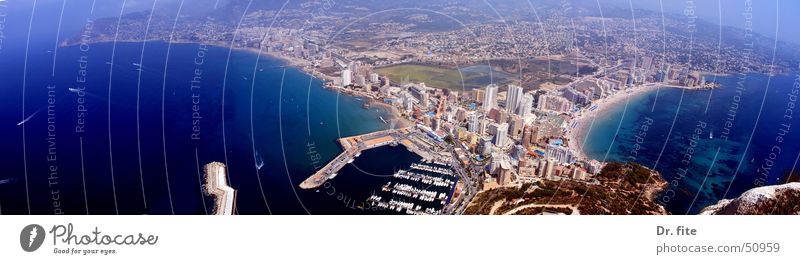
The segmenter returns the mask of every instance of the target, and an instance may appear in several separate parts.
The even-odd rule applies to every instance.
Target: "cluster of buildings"
[[[603,67],[594,75],[575,78],[573,82],[557,89],[525,89],[518,85],[488,85],[482,89],[460,92],[429,87],[425,83],[393,82],[373,70],[374,62],[367,63],[357,59],[350,60],[345,52],[335,48],[324,49],[309,39],[283,38],[279,34],[265,42],[266,51],[287,54],[302,59],[310,64],[313,70],[325,71],[323,75],[332,86],[354,95],[367,97],[393,105],[403,113],[404,117],[413,121],[435,141],[451,141],[464,154],[459,158],[464,166],[482,166],[481,172],[492,184],[486,186],[504,185],[541,179],[569,179],[591,181],[591,175],[598,173],[602,167],[602,163],[584,159],[565,145],[565,134],[570,128],[574,113],[596,101],[637,85],[656,82],[691,87],[705,87],[707,83],[699,72],[681,64],[672,65],[652,56],[642,56],[617,61],[614,67]],[[553,40],[571,39],[576,36],[554,36]],[[449,34],[439,34],[443,39]],[[411,40],[400,40],[394,43]]]
[[[668,67],[661,69],[654,66],[652,58],[642,57],[619,63],[613,67],[603,69],[594,75],[577,78],[572,82],[557,89],[528,89],[512,84],[504,85],[490,84],[483,88],[470,91],[456,91],[429,87],[424,83],[391,83],[387,77],[377,75],[370,66],[356,61],[349,61],[335,57],[331,58],[341,69],[334,81],[334,86],[347,92],[376,99],[393,105],[403,113],[404,117],[415,122],[431,138],[438,142],[447,141],[460,150],[459,160],[466,167],[480,167],[479,171],[490,184],[484,185],[490,187],[547,179],[555,180],[566,179],[593,182],[591,176],[600,172],[604,163],[585,158],[568,147],[567,131],[574,128],[573,118],[580,110],[591,106],[594,102],[638,85],[653,82],[671,83],[679,82],[691,87],[706,83],[699,73],[687,71],[688,67]]]
[[[598,173],[602,166],[600,162],[583,160],[564,145],[564,136],[569,126],[576,104],[565,97],[563,92],[537,91],[527,90],[520,86],[512,84],[502,86],[491,84],[482,89],[463,92],[429,87],[424,83],[392,83],[386,77],[380,76],[369,67],[356,61],[342,62],[340,71],[332,86],[345,92],[365,96],[391,104],[402,112],[404,117],[415,122],[420,130],[425,132],[432,141],[450,143],[457,149],[458,159],[464,167],[478,168],[475,172],[479,173],[488,182],[483,186],[490,187],[548,179],[552,180],[567,179],[590,181],[592,175]],[[592,90],[592,98],[606,94],[603,89]],[[589,86],[579,85],[577,90],[587,90]]]

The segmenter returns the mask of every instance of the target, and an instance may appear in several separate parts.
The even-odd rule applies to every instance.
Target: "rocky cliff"
[[[795,215],[800,214],[800,183],[794,181],[793,183],[755,188],[743,193],[740,197],[733,199],[726,199],[720,200],[717,204],[704,208],[699,214],[712,215],[710,214],[740,215],[744,214],[749,215],[760,215],[764,214],[785,215],[790,214]]]

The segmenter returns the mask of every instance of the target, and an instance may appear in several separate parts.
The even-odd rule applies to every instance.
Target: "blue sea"
[[[337,138],[389,128],[378,117],[391,118],[385,109],[364,109],[362,100],[323,88],[321,81],[276,59],[242,51],[228,49],[194,44],[169,44],[164,42],[102,43],[58,48],[54,76],[52,66],[55,55],[53,42],[30,44],[25,71],[25,46],[16,42],[3,48],[0,58],[0,133],[0,163],[4,167],[0,177],[0,214],[210,214],[212,201],[201,193],[202,165],[214,161],[227,163],[231,185],[238,190],[237,214],[351,214],[382,213],[357,206],[384,183],[384,177],[419,161],[419,157],[401,147],[386,147],[367,151],[321,190],[302,190],[297,187],[300,182],[341,152]]]
[[[734,198],[751,188],[779,183],[784,179],[785,174],[793,170],[800,152],[800,137],[794,104],[797,99],[798,89],[794,76],[770,76],[754,74],[722,76],[706,76],[706,80],[714,80],[722,85],[719,89],[698,91],[664,87],[630,99],[627,104],[620,104],[598,117],[588,133],[585,148],[588,156],[598,160],[627,162],[633,161],[657,170],[670,184],[658,200],[671,214],[693,214],[723,198]]]

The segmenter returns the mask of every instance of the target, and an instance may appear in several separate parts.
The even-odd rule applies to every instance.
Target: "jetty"
[[[344,151],[331,161],[301,183],[299,187],[303,189],[313,189],[321,186],[330,179],[334,178],[341,169],[348,164],[353,162],[356,157],[360,156],[362,151],[389,145],[393,146],[402,145],[412,152],[427,160],[431,161],[442,159],[441,154],[434,151],[438,147],[436,143],[423,132],[413,127],[395,129],[379,131],[366,134],[348,137],[344,137],[337,140]]]
[[[204,189],[206,193],[214,198],[215,202],[213,214],[218,215],[232,215],[235,210],[236,191],[227,184],[227,170],[225,164],[218,162],[212,162],[204,166],[205,180]]]

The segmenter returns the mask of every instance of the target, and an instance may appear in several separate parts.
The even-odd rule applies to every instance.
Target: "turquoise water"
[[[589,131],[584,149],[589,157],[603,161],[634,161],[659,171],[670,185],[658,200],[673,214],[692,214],[721,199],[736,197],[745,191],[754,187],[778,183],[783,179],[785,173],[792,170],[800,151],[796,142],[800,141],[800,136],[795,130],[797,121],[784,115],[794,113],[792,103],[798,92],[792,76],[776,76],[770,79],[765,75],[749,74],[741,83],[738,75],[718,77],[717,81],[723,85],[720,89],[699,91],[670,88],[663,88],[649,92],[611,109],[597,118]]]

